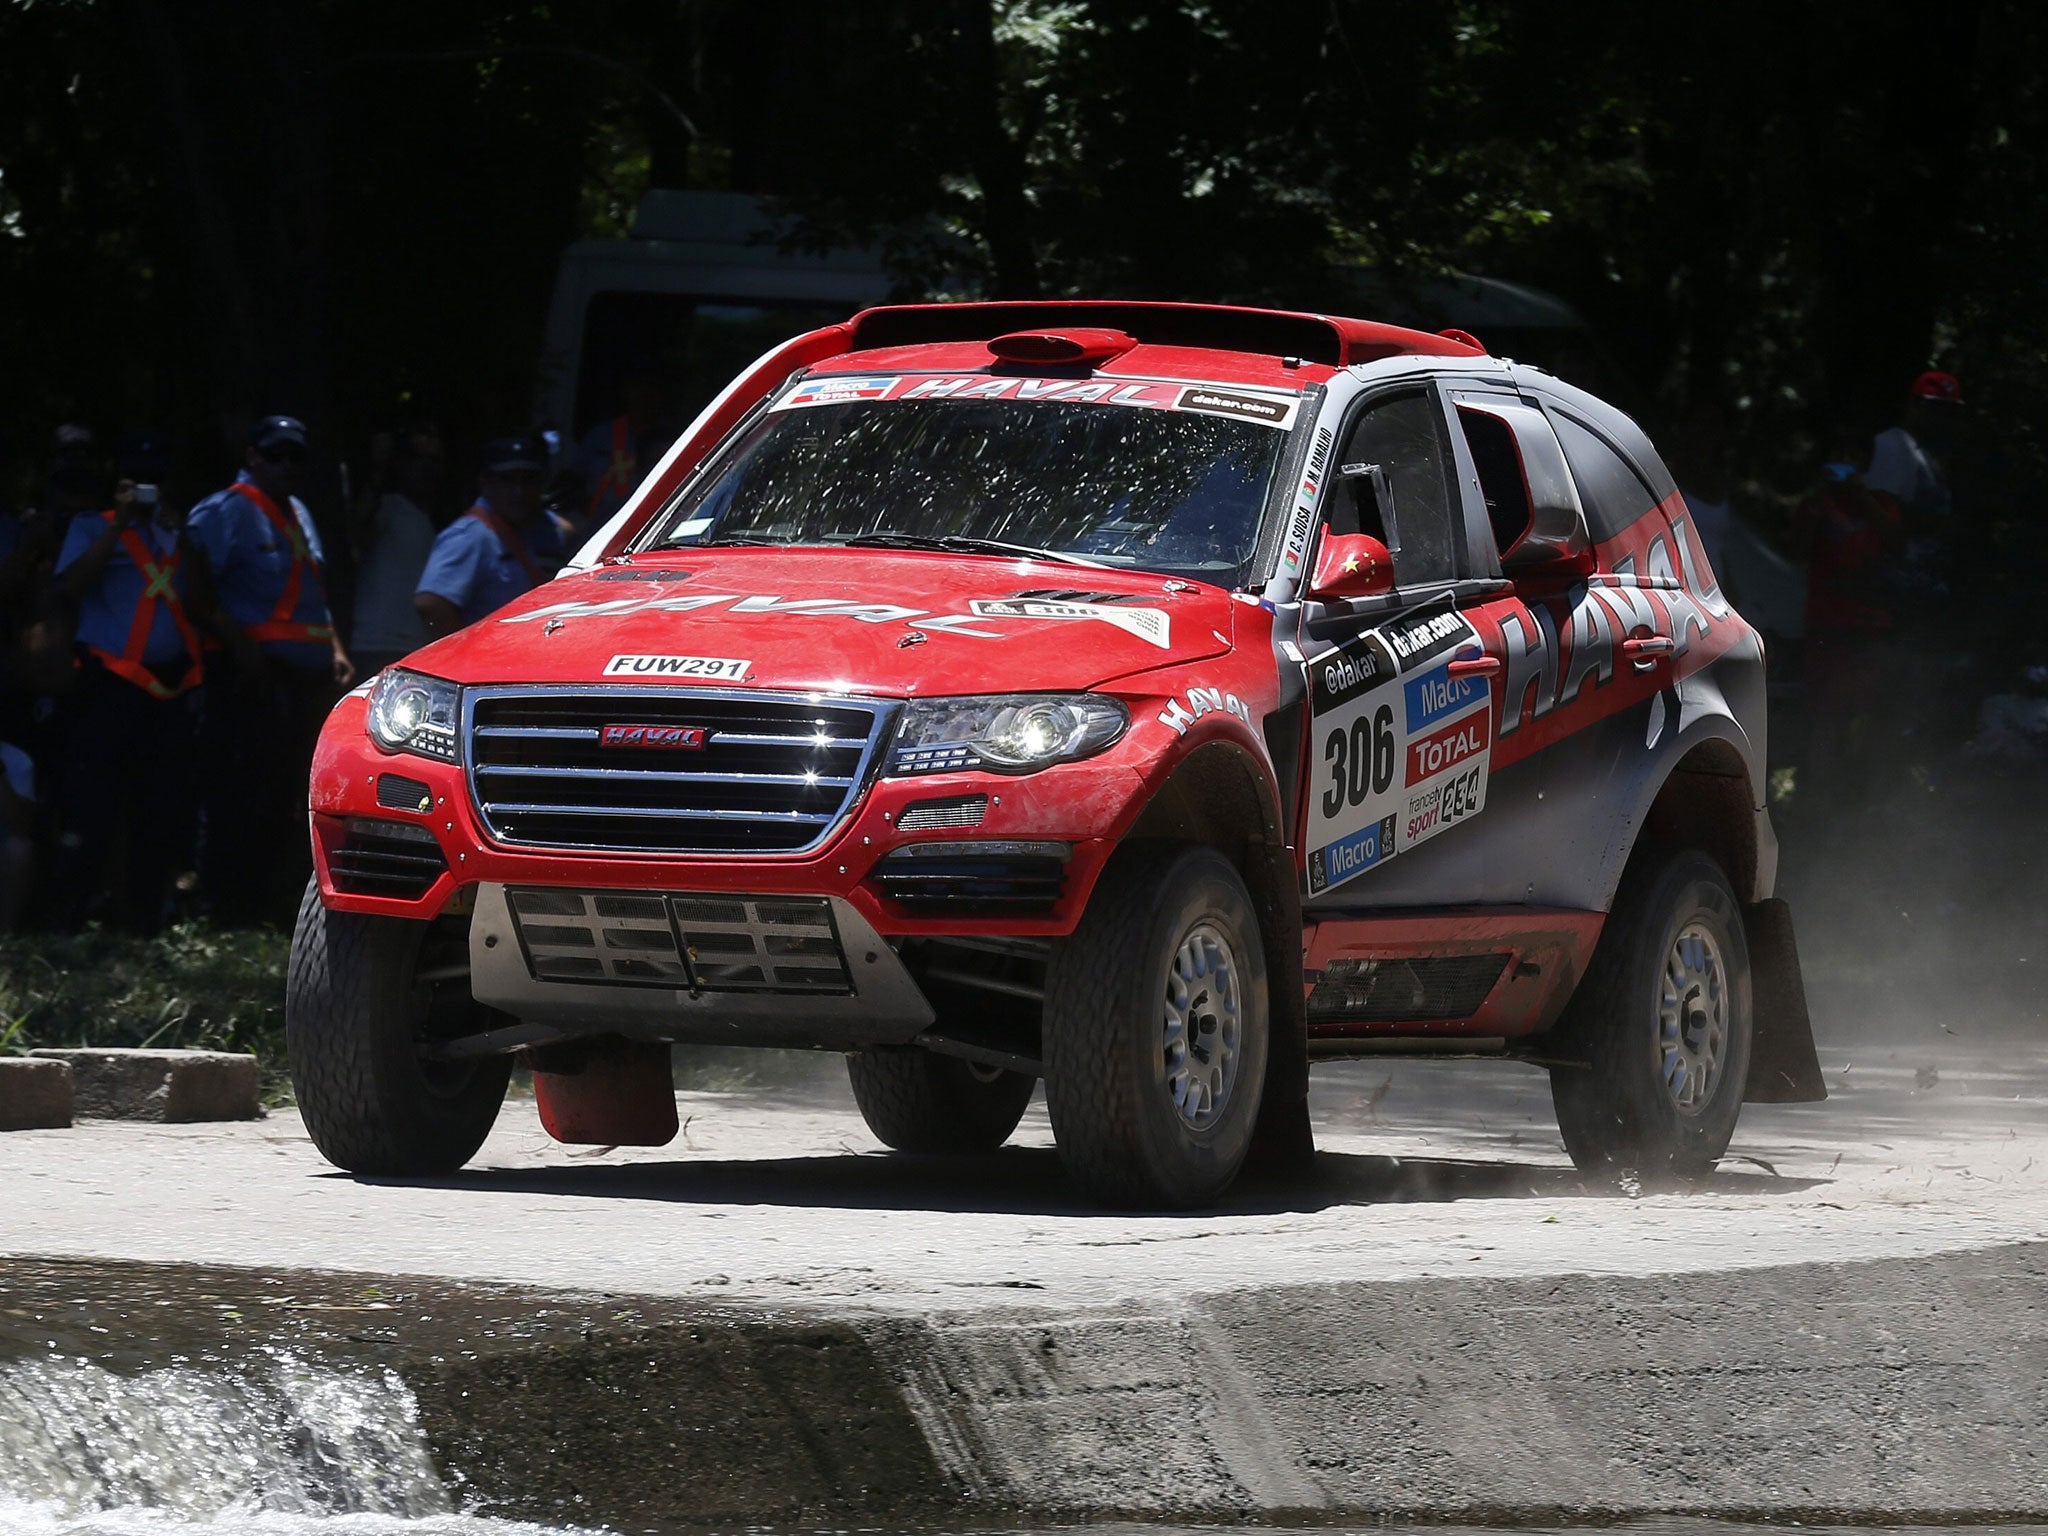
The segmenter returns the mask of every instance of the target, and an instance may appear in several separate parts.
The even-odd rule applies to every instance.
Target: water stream
[[[520,1531],[522,1527],[461,1516],[427,1452],[411,1392],[390,1372],[319,1366],[283,1350],[265,1350],[231,1370],[178,1364],[125,1376],[83,1359],[57,1358],[0,1365],[0,1532],[7,1536],[104,1536],[206,1532],[231,1536],[469,1536]]]

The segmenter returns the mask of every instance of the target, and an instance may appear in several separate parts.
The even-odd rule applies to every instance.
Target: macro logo
[[[599,734],[600,746],[607,748],[686,750],[702,750],[707,744],[709,733],[706,727],[612,724],[601,727]]]

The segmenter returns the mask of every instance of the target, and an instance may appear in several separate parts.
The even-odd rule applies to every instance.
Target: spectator
[[[28,753],[14,745],[0,741],[0,933],[12,932],[17,926],[32,886],[34,859],[33,813],[35,802],[34,772]]]
[[[547,447],[536,435],[499,439],[486,446],[477,501],[437,536],[413,600],[428,631],[437,638],[474,622],[555,576],[565,557],[560,531],[544,511],[543,496],[547,466]]]
[[[201,889],[208,908],[222,922],[288,920],[311,869],[306,804],[308,771],[318,732],[337,691],[353,681],[354,667],[334,628],[323,589],[323,553],[310,513],[296,495],[307,457],[307,430],[295,418],[271,415],[257,425],[235,484],[195,505],[188,522],[187,546],[203,555],[204,591],[195,591],[221,649],[210,658],[201,707],[202,804]]]
[[[1670,465],[1709,564],[1718,573],[1722,568],[1731,515],[1728,433],[1720,409],[1701,401],[1685,414],[1671,444]]]
[[[71,614],[57,591],[53,570],[71,516],[105,507],[110,483],[92,433],[82,425],[64,424],[54,434],[41,504],[15,518],[15,547],[0,568],[0,636],[7,648],[0,656],[0,739],[27,756],[27,775],[12,792],[11,815],[16,829],[27,818],[39,868],[54,868],[56,828],[50,812],[53,785],[61,780],[61,747],[55,709],[75,683]]]
[[[188,616],[189,575],[182,567],[181,517],[158,483],[169,463],[160,441],[139,435],[122,445],[112,509],[73,517],[56,565],[60,594],[77,614],[78,676],[59,714],[63,770],[56,789],[61,831],[56,878],[59,919],[71,923],[98,916],[135,932],[153,933],[161,923],[173,879],[188,866],[194,831],[193,775],[196,735],[193,694],[203,675],[199,639]]]
[[[1953,508],[1949,484],[1938,454],[1947,450],[1963,400],[1960,383],[1953,374],[1937,371],[1922,372],[1911,388],[1899,422],[1876,435],[1863,482],[1870,489],[1890,496],[1910,515],[1922,521],[1944,519]]]
[[[445,458],[439,434],[431,427],[380,435],[372,450],[377,479],[360,532],[355,611],[349,649],[361,675],[371,676],[428,642],[430,636],[414,605],[414,594],[436,536],[435,520],[445,472]]]
[[[1838,814],[1860,806],[1870,779],[1877,714],[1885,702],[1886,665],[1884,639],[1895,623],[1893,605],[1905,542],[1900,510],[1891,496],[1870,489],[1864,482],[1858,435],[1837,431],[1821,468],[1821,483],[1794,511],[1794,532],[1809,558],[1805,669],[1810,729],[1806,769],[1817,782],[1814,803],[1826,802]]]
[[[90,436],[80,427],[61,428],[53,460],[53,475],[44,507],[18,511],[0,505],[0,739],[17,735],[32,696],[47,693],[68,682],[69,636],[49,578],[64,528],[64,516],[49,509],[75,506],[81,494],[89,495],[98,480],[90,459]]]
[[[594,531],[622,506],[674,438],[664,423],[665,410],[661,381],[651,369],[638,366],[627,373],[620,384],[625,410],[587,432],[579,445],[587,491],[584,513],[586,529]]]
[[[38,518],[24,517],[6,497],[9,464],[5,441],[0,439],[0,932],[12,931],[27,898],[33,872],[34,830],[34,777],[31,757],[15,738],[26,733],[28,697],[21,658],[22,616],[41,559],[32,534]]]

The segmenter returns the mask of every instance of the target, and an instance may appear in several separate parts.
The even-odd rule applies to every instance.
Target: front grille
[[[468,769],[479,814],[495,840],[511,845],[665,854],[762,854],[802,852],[824,841],[865,786],[877,742],[892,718],[892,705],[860,700],[720,691],[619,687],[576,690],[482,689],[466,694]],[[607,726],[657,727],[652,739],[671,745],[648,746],[649,733],[615,732],[619,745],[603,742]]]
[[[932,843],[911,844],[895,850],[876,864],[870,882],[904,910],[921,915],[1029,915],[1051,911],[1062,892],[1069,848],[1063,843],[1036,842]]]
[[[906,832],[922,830],[971,828],[980,824],[987,810],[988,796],[980,794],[918,800],[905,807],[897,822],[899,830]]]
[[[1309,1025],[1451,1021],[1467,1018],[1483,1005],[1510,957],[1500,952],[1469,955],[1416,959],[1339,959],[1326,967],[1309,997],[1307,1008]]]
[[[348,895],[379,896],[410,900],[419,899],[447,869],[445,858],[431,831],[420,825],[367,818],[348,818],[342,842],[328,854],[329,876],[336,890]]]
[[[508,888],[507,902],[530,973],[538,980],[655,986],[675,989],[847,995],[852,989],[828,901],[823,898]]]

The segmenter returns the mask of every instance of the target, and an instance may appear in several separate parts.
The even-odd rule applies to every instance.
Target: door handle
[[[1491,677],[1500,673],[1503,668],[1503,661],[1498,657],[1487,654],[1478,657],[1455,659],[1448,663],[1448,676],[1453,679],[1476,677]]]
[[[1620,646],[1622,656],[1640,673],[1653,670],[1658,658],[1667,657],[1675,653],[1676,646],[1673,637],[1657,635],[1642,635],[1624,639]]]

